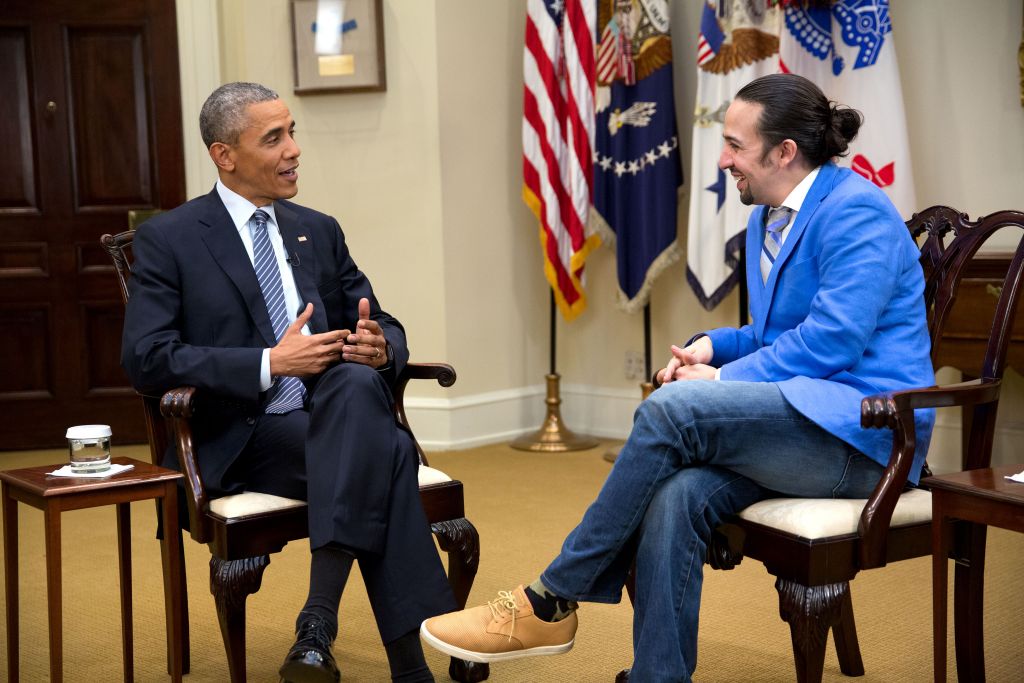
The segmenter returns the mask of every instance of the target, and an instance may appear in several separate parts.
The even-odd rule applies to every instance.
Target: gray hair
[[[279,99],[279,94],[261,84],[246,82],[232,82],[223,85],[214,90],[202,106],[199,119],[201,136],[208,149],[216,142],[235,144],[247,122],[246,109],[251,104]]]

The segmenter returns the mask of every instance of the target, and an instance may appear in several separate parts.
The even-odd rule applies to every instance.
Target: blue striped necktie
[[[253,243],[255,272],[265,301],[276,339],[280,342],[290,323],[286,312],[284,292],[278,262],[267,233],[267,223],[269,216],[264,210],[256,210],[249,222]],[[265,409],[266,414],[283,414],[304,407],[305,387],[298,377],[280,376],[276,384],[278,389]]]
[[[784,206],[770,209],[767,220],[765,238],[762,248],[760,263],[760,268],[763,282],[767,281],[776,259],[782,248],[782,233],[790,222],[793,213],[792,209]]]

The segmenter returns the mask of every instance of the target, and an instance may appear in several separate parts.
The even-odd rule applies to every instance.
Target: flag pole
[[[553,289],[551,290],[549,323],[550,327],[550,344],[549,371],[545,378],[547,387],[546,398],[547,415],[543,424],[536,432],[526,434],[512,441],[510,445],[515,449],[539,452],[562,452],[589,449],[598,445],[598,441],[589,436],[575,434],[565,426],[560,413],[561,400],[559,390],[560,375],[556,372],[556,308]]]
[[[645,400],[652,392],[654,387],[652,381],[653,377],[652,364],[650,299],[644,306],[643,313],[644,349],[645,363],[645,377],[644,381],[640,383],[641,395],[641,400]],[[622,446],[610,449],[602,456],[607,462],[615,462]]]

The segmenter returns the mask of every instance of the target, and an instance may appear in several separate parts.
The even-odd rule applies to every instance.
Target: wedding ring
[[[379,347],[375,347],[375,353],[376,351],[374,358],[375,360],[379,358],[381,354],[380,348]]]

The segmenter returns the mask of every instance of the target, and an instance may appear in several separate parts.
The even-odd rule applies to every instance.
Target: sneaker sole
[[[548,646],[541,646],[527,649],[495,653],[483,653],[464,649],[454,646],[439,639],[431,634],[423,623],[420,629],[421,638],[434,648],[444,653],[457,658],[478,663],[489,663],[505,661],[526,657],[563,654],[571,650],[574,644],[574,639],[565,644]]]

